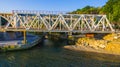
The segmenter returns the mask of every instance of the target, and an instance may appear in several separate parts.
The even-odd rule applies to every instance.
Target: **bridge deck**
[[[2,29],[1,31],[0,29],[0,32],[11,31],[17,31],[15,32],[20,31],[35,32],[71,32],[76,33],[74,32],[83,33],[120,33],[120,31],[94,31],[84,30],[86,31],[75,30],[71,31],[67,30],[49,30],[51,31],[47,30],[34,30],[30,29],[32,30],[19,29],[5,29],[7,30]]]

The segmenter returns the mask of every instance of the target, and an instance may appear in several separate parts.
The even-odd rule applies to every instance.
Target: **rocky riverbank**
[[[99,53],[112,54],[120,55],[120,34],[117,33],[117,34],[112,33],[114,34],[109,34],[105,36],[101,39],[97,40],[99,39],[85,37],[83,38],[79,38],[77,42],[76,41],[76,45],[68,46],[66,46],[63,48],[75,50],[86,51],[95,52]]]

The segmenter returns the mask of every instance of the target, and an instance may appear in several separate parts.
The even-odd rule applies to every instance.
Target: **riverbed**
[[[39,43],[38,46],[36,46],[28,50],[17,51],[2,53],[0,53],[0,67],[119,67],[120,65],[120,60],[118,59],[117,61],[113,60],[110,60],[110,56],[112,59],[116,56],[105,55],[92,53],[84,52],[76,52],[78,51],[64,49],[63,46],[67,44],[66,43],[65,40],[60,41],[58,40],[54,41],[56,40],[46,39],[47,41],[42,42],[44,43]],[[105,58],[100,58],[103,57],[107,57],[105,56],[109,57],[109,60],[108,60]],[[50,42],[50,46],[49,43],[46,44],[45,42]],[[58,45],[60,46],[55,46]],[[45,44],[47,45],[44,45]],[[41,46],[42,45],[44,46]],[[100,56],[101,55],[103,56]]]

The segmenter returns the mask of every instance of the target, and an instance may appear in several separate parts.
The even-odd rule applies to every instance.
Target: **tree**
[[[104,7],[103,5],[102,12],[100,13],[104,13],[107,14],[112,22],[120,22],[120,0],[108,0],[108,1]]]
[[[108,0],[108,1],[103,7],[99,7],[87,6],[81,9],[78,9],[75,11],[69,13],[76,14],[106,14],[110,21],[115,22],[119,22],[120,24],[120,0]]]
[[[70,13],[74,14],[99,14],[99,11],[102,9],[99,7],[95,8],[97,7],[87,6],[81,9],[77,9],[77,10]]]

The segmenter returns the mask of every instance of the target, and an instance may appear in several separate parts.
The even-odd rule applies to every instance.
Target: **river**
[[[28,50],[17,51],[2,53],[0,53],[0,67],[120,67],[119,62],[120,64],[120,60],[114,61],[116,60],[106,60],[102,58],[101,58],[96,54],[92,54],[85,52],[79,52],[63,49],[65,48],[61,48],[66,44],[65,40],[59,40],[59,39],[55,41],[56,40],[49,39],[45,39],[43,43],[38,44],[38,46],[36,46]],[[40,46],[42,45],[44,44],[44,46]],[[111,57],[113,56],[110,57],[112,58],[115,56]],[[48,42],[50,43],[47,43]],[[103,56],[104,58],[104,55]],[[109,55],[108,56],[109,58]]]

